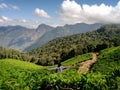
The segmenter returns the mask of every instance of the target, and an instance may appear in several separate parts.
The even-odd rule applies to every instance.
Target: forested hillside
[[[29,54],[34,55],[35,55],[35,61],[37,64],[46,65],[52,65],[57,63],[68,59],[75,56],[89,52],[99,52],[100,50],[114,46],[116,46],[120,45],[120,37],[119,39],[120,33],[120,27],[117,26],[112,24],[113,25],[107,25],[103,26],[100,28],[98,30],[85,33],[78,34],[66,37],[60,38],[55,39],[47,43],[42,46],[37,48],[30,51],[29,50]]]

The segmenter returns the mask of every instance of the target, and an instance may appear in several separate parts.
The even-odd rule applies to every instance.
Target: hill
[[[73,25],[67,25],[59,27],[61,26],[59,26],[50,31],[45,33],[42,37],[38,38],[38,40],[34,43],[25,49],[24,51],[27,51],[33,49],[42,45],[46,43],[51,40],[56,39],[54,38],[60,37],[67,36],[80,33],[84,33],[90,31],[98,29],[99,27],[103,25],[104,24],[95,23],[97,24],[88,24],[82,23],[78,23]]]
[[[93,52],[94,51],[99,52],[101,50],[109,47],[116,46],[120,45],[120,37],[119,39],[120,33],[120,28],[118,26],[114,25],[105,25],[98,29],[97,30],[85,33],[78,34],[66,37],[58,38],[51,41],[50,41],[42,46],[37,48],[30,51],[29,50],[29,54],[34,55],[39,58],[36,59],[39,61],[35,62],[38,64],[47,65],[52,65],[62,61],[64,61],[72,57],[89,52]]]
[[[99,72],[105,74],[107,74],[111,72],[115,69],[116,69],[120,68],[120,53],[119,55],[120,51],[120,46],[116,47],[114,47],[100,51],[97,61],[92,67],[92,70],[95,72]]]

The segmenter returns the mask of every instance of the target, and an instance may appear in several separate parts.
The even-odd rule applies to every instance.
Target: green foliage
[[[88,54],[79,55],[75,57],[69,59],[63,62],[62,61],[62,65],[66,65],[67,66],[76,64],[86,60],[88,60],[92,58],[92,53],[86,53]]]
[[[112,89],[116,90],[118,89],[118,85],[119,85],[117,81],[113,79],[117,77],[112,77],[111,78],[112,74],[107,75],[103,75],[99,73],[87,73],[86,75],[82,75],[79,73],[72,71],[66,71],[68,72],[64,72],[63,74],[51,74],[48,76],[44,77],[41,85],[42,85],[40,89],[49,90],[73,90],[71,89],[76,90],[89,90],[87,89],[94,90],[112,90],[110,89],[114,90]]]
[[[73,89],[74,90],[89,90],[87,89],[94,90],[115,90],[120,89],[119,84],[120,86],[120,68],[118,68],[114,69],[111,73],[104,75],[100,73],[89,72],[86,74],[82,75],[82,74],[77,72],[73,70],[72,69],[63,71],[60,75],[59,73],[54,73],[43,69],[47,67],[39,66],[37,66],[37,65],[26,62],[21,61],[17,60],[9,60],[5,59],[7,60],[0,60],[0,90],[69,90]]]
[[[3,59],[8,58],[21,60],[26,61],[30,61],[32,58],[32,56],[30,56],[26,53],[23,53],[13,49],[3,48],[5,47],[0,47],[0,59]]]
[[[114,69],[114,68],[118,68],[120,65],[120,46],[117,47],[114,47],[107,49],[101,51],[99,57],[98,55],[98,59],[97,62],[93,65],[92,70],[96,72],[106,73],[104,74],[112,72]]]
[[[0,89],[5,90],[9,90],[7,89],[12,90],[10,89],[15,90],[20,90],[27,89],[29,90],[31,88],[35,89],[36,87],[33,86],[36,84],[39,74],[41,74],[43,72],[43,68],[42,66],[38,66],[34,64],[26,62],[25,62],[18,60],[4,59],[6,60],[0,60]]]
[[[9,69],[12,68],[16,68],[28,70],[38,70],[43,68],[43,66],[39,66],[32,63],[22,61],[18,60],[10,59],[2,59],[4,60],[0,60],[0,65],[1,69],[3,66],[4,68],[7,67],[5,68],[9,67]]]

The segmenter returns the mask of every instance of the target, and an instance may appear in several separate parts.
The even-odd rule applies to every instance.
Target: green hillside
[[[117,47],[114,47],[107,49],[101,51],[99,57],[98,55],[98,59],[97,62],[93,65],[92,69],[95,73],[96,72],[106,73],[104,74],[112,72],[114,69],[120,68],[120,46]]]
[[[37,81],[35,81],[39,75],[40,74],[43,72],[43,66],[39,66],[32,63],[22,61],[13,59],[3,59],[5,60],[0,60],[0,90],[24,90],[22,89],[26,90],[30,90],[29,89],[30,86],[31,88],[35,86],[32,85]]]
[[[32,63],[22,61],[13,59],[2,59],[4,60],[0,60],[0,68],[3,69],[9,69],[10,70],[14,69],[18,70],[16,69],[27,70],[33,70],[31,71],[43,69],[43,66],[39,66]]]
[[[94,72],[89,72],[83,75],[76,70],[71,68],[67,70],[65,70],[60,74],[50,71],[44,69],[49,67],[43,66],[39,66],[31,63],[13,59],[3,59],[5,60],[0,60],[0,90],[89,90],[87,89],[94,90],[119,90],[120,88],[120,81],[119,83],[120,77],[120,69],[113,70],[111,73],[107,74],[98,73]],[[79,63],[87,59],[90,59],[91,57],[91,53],[87,53],[89,54],[84,54],[70,59],[63,62],[61,63],[64,65],[70,65],[74,64],[76,67]],[[117,75],[116,73],[117,70]],[[77,62],[78,64],[76,64]]]
[[[90,32],[78,34],[66,37],[58,38],[55,39],[47,43],[42,46],[32,50],[28,52],[31,55],[35,55],[36,59],[37,57],[36,63],[42,65],[53,65],[59,62],[64,61],[70,58],[74,57],[78,55],[85,54],[85,53],[97,51],[98,53],[101,50],[114,46],[116,46],[120,45],[120,27],[118,27],[115,25],[105,25],[98,29],[98,30]]]

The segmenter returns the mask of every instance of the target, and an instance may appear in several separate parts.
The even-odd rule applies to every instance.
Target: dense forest
[[[120,44],[120,37],[119,39],[120,33],[120,27],[117,26],[117,25],[111,24],[113,25],[105,25],[100,28],[97,30],[85,33],[82,33],[74,35],[61,38],[53,39],[55,40],[50,41],[42,46],[32,50],[28,52],[30,55],[34,55],[35,56],[33,60],[30,62],[35,62],[36,64],[45,65],[53,65],[59,62],[65,61],[66,60],[72,57],[86,53],[91,52],[98,52],[103,49],[115,46],[119,46]]]

